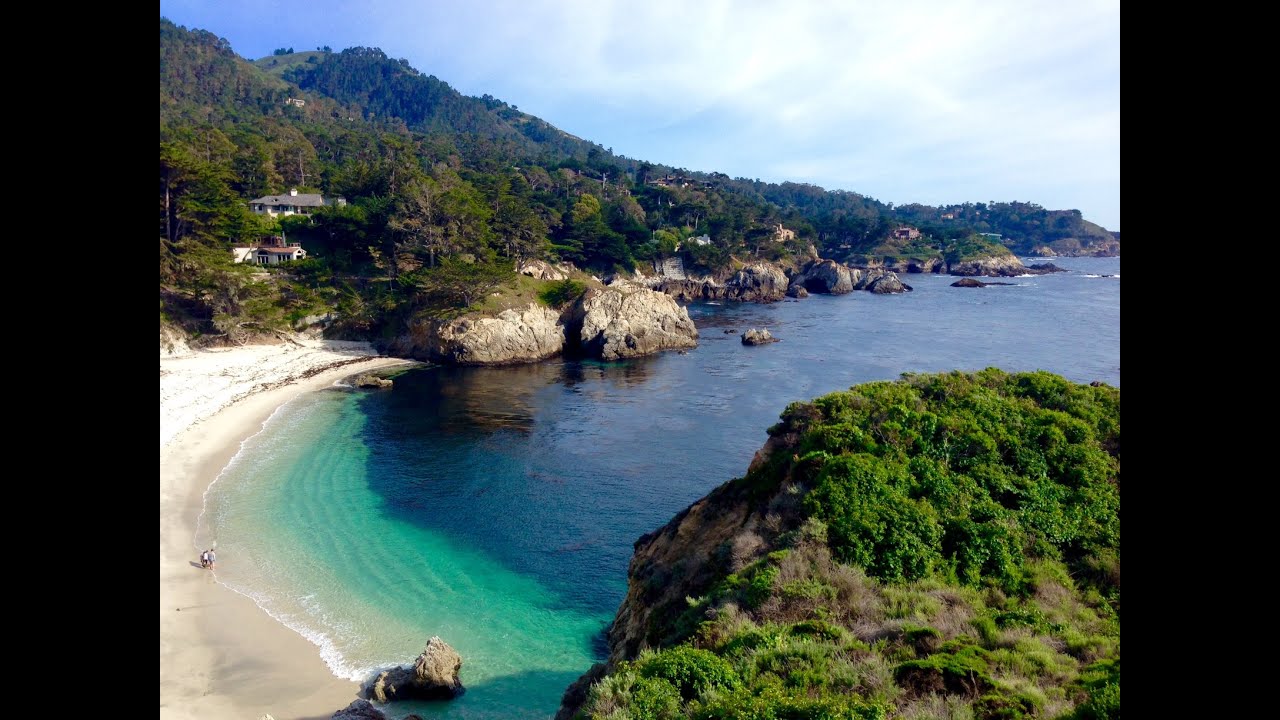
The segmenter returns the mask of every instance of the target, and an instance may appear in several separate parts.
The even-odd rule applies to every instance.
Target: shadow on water
[[[416,713],[425,719],[446,717],[452,720],[490,720],[551,719],[555,713],[562,693],[582,674],[574,672],[530,671],[491,679],[476,685],[467,684],[467,691],[461,697],[445,702],[395,702],[381,708],[388,718],[400,719],[411,713]],[[530,713],[528,701],[530,694],[553,693],[557,700],[547,713]],[[466,685],[466,667],[464,662],[461,678]]]
[[[647,465],[626,462],[614,445],[634,430],[620,428],[610,417],[610,407],[624,416],[619,422],[633,426],[637,419],[628,402],[654,377],[654,358],[612,363],[555,360],[537,364],[494,368],[419,367],[397,374],[392,392],[363,393],[357,404],[367,420],[361,437],[369,452],[366,463],[369,487],[383,499],[383,510],[389,517],[445,534],[460,545],[482,551],[511,571],[528,575],[554,594],[547,610],[576,610],[611,618],[625,586],[625,570],[632,541],[652,526],[654,518],[647,513],[636,516],[623,496]]]

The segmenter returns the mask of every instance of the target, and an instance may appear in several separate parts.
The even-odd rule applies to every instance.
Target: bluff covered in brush
[[[1009,374],[992,368],[981,372],[905,376],[901,381],[871,383],[788,407],[744,477],[726,483],[635,544],[627,594],[609,631],[610,657],[568,690],[559,718],[1119,718],[1120,658],[1120,396],[1117,387],[1076,384],[1045,372]]]

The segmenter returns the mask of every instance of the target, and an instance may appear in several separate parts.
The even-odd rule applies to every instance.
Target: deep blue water
[[[409,661],[432,634],[440,634],[462,652],[468,695],[453,704],[391,709],[454,717],[550,717],[564,688],[601,653],[600,634],[621,601],[633,541],[721,483],[741,474],[787,403],[903,373],[963,369],[1050,370],[1077,381],[1120,384],[1120,259],[1060,258],[1052,261],[1073,272],[1007,280],[1016,286],[951,289],[952,276],[903,275],[913,293],[883,297],[861,292],[771,304],[695,304],[688,308],[702,335],[698,349],[614,364],[556,361],[510,368],[418,368],[397,375],[391,392],[318,392],[285,406],[210,490],[202,540],[218,539],[220,577],[317,643],[336,674],[357,676],[381,664]],[[737,333],[751,327],[767,327],[781,342],[744,348]]]

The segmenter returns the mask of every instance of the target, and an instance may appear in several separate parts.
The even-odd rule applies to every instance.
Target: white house
[[[346,202],[344,198],[338,198],[327,200],[320,194],[310,193],[299,194],[295,188],[284,195],[278,195],[266,196],[250,201],[252,211],[259,214],[266,214],[274,217],[283,215],[310,214],[315,208],[328,205],[345,206]]]
[[[232,248],[234,262],[239,263],[247,262],[262,265],[272,265],[295,260],[305,259],[307,253],[298,242],[286,243],[284,236],[273,236],[268,241],[252,246],[241,246]]]
[[[234,263],[253,262],[253,256],[256,246],[237,246],[230,249],[233,255]]]

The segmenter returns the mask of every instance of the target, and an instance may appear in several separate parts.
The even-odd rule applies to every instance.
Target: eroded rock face
[[[726,297],[734,300],[761,302],[772,302],[781,300],[785,296],[788,286],[788,280],[784,271],[779,266],[763,263],[756,263],[745,267],[735,273],[726,283]]]
[[[903,293],[912,289],[901,282],[896,273],[887,271],[868,283],[866,288],[869,292],[877,294],[884,294]]]
[[[434,700],[451,699],[462,694],[465,690],[459,678],[462,659],[456,651],[438,636],[432,636],[412,666],[391,668],[380,673],[365,689],[367,696],[382,704],[394,700]]]
[[[380,711],[375,708],[368,700],[362,699],[357,699],[345,708],[336,712],[332,715],[330,720],[386,720],[386,716]]]
[[[804,270],[792,278],[791,284],[803,287],[811,293],[844,294],[851,292],[855,287],[850,268],[829,259],[812,262],[805,266]]]
[[[722,282],[714,278],[693,279],[687,278],[662,278],[648,285],[671,296],[682,302],[705,300],[725,300],[768,303],[782,300],[787,292],[788,281],[786,272],[777,264],[760,262],[747,265]]]
[[[569,269],[559,266],[554,266],[542,260],[531,259],[523,261],[517,269],[518,273],[532,277],[536,279],[557,281],[569,279]]]
[[[414,320],[406,334],[396,338],[389,349],[392,354],[406,355],[417,359],[456,365],[502,365],[537,361],[557,355],[563,351],[565,343],[564,329],[558,313],[534,302],[523,308],[506,310],[493,317],[464,317],[449,321]]]
[[[641,356],[664,350],[697,347],[698,332],[686,309],[677,304],[671,296],[633,284],[620,282],[601,289],[589,290],[573,307],[568,325],[570,337],[576,337],[578,346],[587,356],[608,361]]]
[[[949,265],[949,274],[959,276],[977,276],[1012,277],[1027,274],[1027,269],[1016,256],[1009,254],[962,261]]]
[[[752,328],[743,333],[741,340],[742,344],[750,346],[766,344],[780,341],[776,338],[766,329],[760,329]]]

